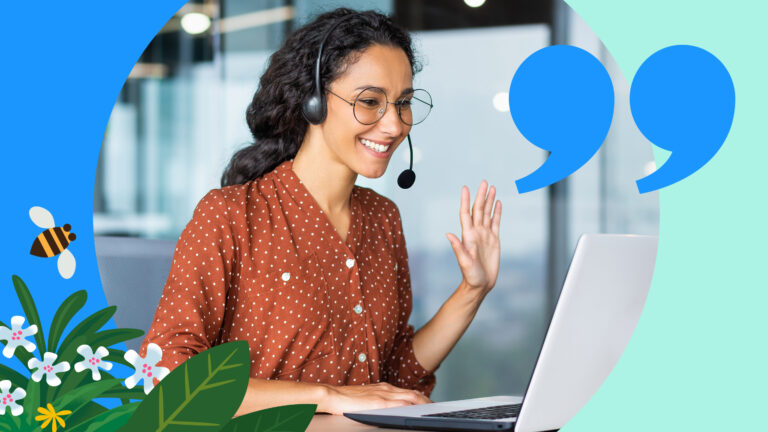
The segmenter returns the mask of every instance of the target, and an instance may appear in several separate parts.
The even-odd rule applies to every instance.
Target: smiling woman
[[[408,323],[412,307],[409,263],[399,210],[394,202],[370,189],[354,185],[358,175],[374,179],[384,175],[394,150],[429,112],[431,100],[425,90],[413,90],[413,76],[417,69],[409,35],[381,13],[339,9],[322,15],[292,34],[272,57],[246,114],[255,142],[235,154],[222,177],[222,187],[204,195],[178,241],[169,278],[141,352],[152,342],[164,349],[162,366],[173,368],[190,357],[213,346],[235,340],[248,340],[251,356],[251,379],[238,415],[276,405],[303,403],[318,404],[318,411],[339,414],[346,411],[425,403],[435,384],[434,373],[469,325],[482,301],[496,282],[499,265],[499,229],[501,202],[494,203],[495,188],[482,183],[470,214],[468,189],[462,187],[461,206],[462,239],[448,235],[464,279],[434,317],[417,332]]]

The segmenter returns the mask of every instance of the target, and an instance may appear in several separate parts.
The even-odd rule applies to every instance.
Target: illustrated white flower
[[[113,365],[111,362],[103,361],[103,358],[109,355],[109,351],[105,347],[99,346],[94,354],[91,347],[87,345],[82,345],[77,348],[77,352],[85,359],[74,364],[74,370],[79,373],[87,369],[91,370],[93,380],[97,381],[101,379],[99,368],[107,371],[111,370]]]
[[[10,408],[12,416],[20,416],[23,412],[23,407],[16,402],[18,401],[26,396],[25,390],[18,388],[10,394],[11,382],[10,380],[2,380],[0,383],[0,415],[5,415],[6,408]]]
[[[125,384],[128,389],[133,388],[139,381],[143,380],[145,394],[149,394],[154,386],[154,378],[161,380],[170,373],[170,369],[163,367],[157,367],[156,365],[162,358],[162,350],[157,344],[150,343],[147,348],[146,357],[141,357],[135,350],[130,350],[125,353],[124,358],[134,366],[135,373],[126,379]]]
[[[61,373],[70,370],[70,365],[67,361],[54,364],[54,363],[57,358],[57,354],[50,352],[46,352],[43,357],[43,362],[36,358],[31,358],[28,363],[28,367],[30,370],[37,369],[31,376],[32,379],[37,382],[41,381],[44,374],[46,377],[46,381],[49,386],[57,386],[61,384],[61,380],[57,377],[56,373]]]
[[[3,351],[3,355],[7,358],[11,358],[14,354],[17,347],[21,346],[29,352],[33,352],[36,348],[36,346],[33,342],[26,340],[27,337],[36,334],[38,330],[37,325],[31,325],[25,329],[21,329],[26,319],[22,316],[13,316],[11,320],[12,329],[0,325],[0,340],[6,340],[6,345]]]

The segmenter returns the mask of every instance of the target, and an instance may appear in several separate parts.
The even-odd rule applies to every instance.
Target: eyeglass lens
[[[385,113],[387,106],[387,98],[385,93],[381,90],[377,88],[369,88],[364,90],[357,96],[354,106],[354,114],[356,119],[363,124],[372,124],[378,121]],[[431,97],[428,92],[418,89],[410,93],[404,95],[394,103],[400,117],[403,122],[409,125],[414,125],[423,121],[427,116],[431,109]]]

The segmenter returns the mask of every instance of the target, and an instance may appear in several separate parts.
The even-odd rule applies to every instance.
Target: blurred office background
[[[340,6],[380,10],[414,33],[417,53],[425,66],[413,85],[430,90],[435,106],[427,121],[412,128],[417,183],[409,190],[398,189],[395,178],[408,164],[407,144],[394,154],[387,174],[380,179],[359,178],[358,183],[393,199],[401,210],[411,265],[414,300],[412,323],[418,327],[427,321],[460,283],[461,274],[445,233],[461,234],[458,215],[461,185],[470,187],[472,201],[482,178],[495,185],[504,206],[500,237],[502,253],[499,279],[470,328],[440,368],[433,400],[440,400],[524,392],[578,236],[585,232],[658,234],[658,193],[638,194],[634,181],[655,170],[650,143],[637,131],[628,109],[628,82],[596,35],[564,2],[545,0],[371,0],[367,1],[195,0],[185,5],[154,38],[132,71],[117,101],[104,138],[95,184],[94,223],[95,235],[119,235],[161,239],[177,239],[199,199],[210,189],[219,187],[220,175],[234,151],[252,142],[244,115],[270,54],[279,47],[289,33],[319,13]],[[616,108],[610,133],[598,154],[577,173],[551,187],[520,195],[513,182],[536,169],[547,158],[545,152],[527,142],[515,128],[505,100],[510,81],[520,63],[534,51],[557,42],[583,47],[601,60],[611,75],[616,93]]]

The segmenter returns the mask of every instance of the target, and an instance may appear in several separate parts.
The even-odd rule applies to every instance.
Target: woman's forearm
[[[317,404],[316,412],[340,415],[345,412],[394,407],[425,403],[431,403],[429,399],[418,391],[399,388],[384,382],[361,385],[355,385],[335,386],[327,384],[311,383],[250,378],[244,399],[234,416],[238,416],[273,407],[297,404]]]
[[[250,378],[243,401],[235,414],[237,416],[264,409],[279,406],[297,404],[318,404],[317,412],[326,412],[323,403],[328,397],[328,389],[327,385],[292,381],[270,380],[255,378]]]
[[[470,290],[463,280],[458,288],[441,307],[432,319],[415,333],[413,341],[414,354],[419,363],[427,370],[434,371],[452,349],[468,327],[475,315],[484,297],[477,294],[478,290]]]

